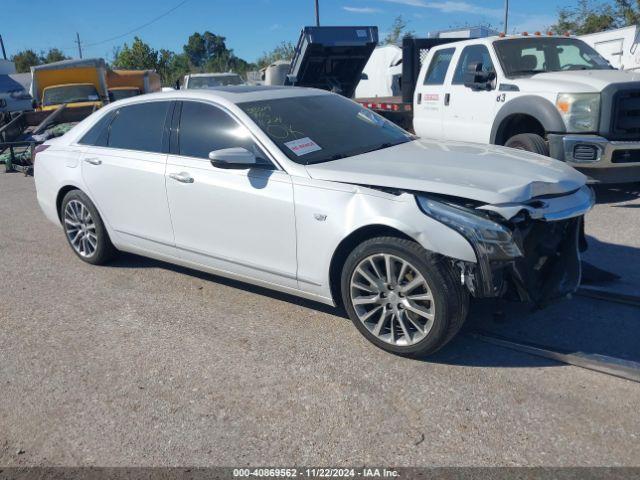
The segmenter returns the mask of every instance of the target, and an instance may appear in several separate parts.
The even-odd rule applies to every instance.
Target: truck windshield
[[[45,88],[43,95],[43,106],[58,105],[66,103],[87,102],[91,102],[98,101],[100,98],[94,85],[87,84],[85,85],[68,85]]]
[[[139,95],[141,91],[137,88],[124,88],[118,89],[109,90],[109,98],[111,102]]]
[[[304,164],[322,163],[365,153],[390,147],[413,140],[415,137],[373,112],[342,96],[325,94],[321,95],[293,97],[243,103],[237,104],[260,127],[288,158],[297,163]]]
[[[226,75],[222,76],[207,76],[191,77],[188,82],[188,89],[197,89],[233,85],[240,85],[243,83],[241,77],[237,75]]]
[[[608,62],[591,47],[582,41],[574,38],[560,37],[530,37],[495,41],[493,44],[503,69],[507,77],[530,76],[538,73],[577,70],[593,70],[612,69]]]

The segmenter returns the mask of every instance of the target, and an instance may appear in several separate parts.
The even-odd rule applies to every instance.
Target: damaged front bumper
[[[497,297],[505,297],[533,303],[540,306],[574,292],[579,287],[581,276],[580,252],[585,245],[582,231],[583,217],[549,222],[538,220],[531,220],[519,224],[514,231],[514,239],[523,253],[521,257],[508,261],[493,261],[487,258],[480,258],[478,264],[461,264],[462,280],[476,298]]]
[[[574,292],[579,286],[581,277],[580,254],[586,247],[583,230],[583,217],[592,207],[595,200],[592,190],[586,185],[576,191],[561,195],[540,196],[523,203],[479,206],[472,210],[467,207],[448,205],[449,209],[463,209],[468,220],[474,214],[483,216],[478,220],[479,226],[491,221],[498,227],[488,234],[458,227],[454,220],[450,221],[440,215],[438,219],[459,230],[472,245],[476,254],[477,263],[452,261],[460,269],[461,279],[474,297],[505,297],[533,303],[540,306]],[[429,215],[438,216],[432,200],[418,198],[419,206]],[[484,216],[491,216],[491,220]]]

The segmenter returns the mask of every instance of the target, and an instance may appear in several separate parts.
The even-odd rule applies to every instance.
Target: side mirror
[[[244,148],[238,147],[234,148],[231,148],[216,150],[209,153],[209,159],[214,167],[225,169],[241,169],[264,168],[271,168],[270,164],[261,161],[251,152]]]
[[[361,73],[360,81],[361,80],[367,80],[369,79],[368,74],[367,74],[363,72],[364,73]]]
[[[483,64],[480,62],[469,64],[467,71],[464,74],[464,85],[473,90],[492,90],[492,83],[496,76],[494,71],[487,72],[483,71]]]

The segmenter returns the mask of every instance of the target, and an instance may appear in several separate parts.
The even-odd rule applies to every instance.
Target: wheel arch
[[[74,190],[78,190],[82,191],[82,189],[76,185],[71,184],[67,184],[60,188],[57,194],[56,199],[56,208],[58,219],[62,222],[61,210],[62,206],[62,202],[64,198],[69,192]]]
[[[563,121],[554,105],[549,101],[538,96],[530,95],[517,98],[507,103],[498,111],[492,127],[490,140],[492,144],[504,145],[511,136],[522,133],[542,133],[541,137],[548,133],[564,133],[566,129]],[[531,126],[538,131],[529,131],[526,126]]]
[[[360,227],[350,233],[344,238],[340,242],[334,251],[330,262],[329,271],[329,284],[332,297],[336,306],[342,306],[342,296],[340,290],[340,282],[342,271],[342,266],[349,255],[357,245],[368,239],[380,236],[391,236],[406,239],[417,242],[417,240],[398,229],[389,225],[379,224],[372,224]]]

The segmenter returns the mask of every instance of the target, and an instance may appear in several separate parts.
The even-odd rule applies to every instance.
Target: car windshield
[[[88,85],[68,85],[46,88],[43,95],[43,106],[64,104],[64,103],[87,102],[97,101],[100,99],[95,86],[87,84]]]
[[[242,103],[238,105],[269,137],[291,160],[301,164],[310,164],[326,162],[386,148],[413,140],[413,136],[370,110],[362,107],[356,103],[341,96],[324,94],[315,96],[303,96]]]
[[[131,97],[136,96],[140,94],[140,89],[136,88],[127,89],[119,89],[109,90],[109,98],[111,102]]]
[[[241,77],[238,75],[221,75],[219,76],[194,76],[189,79],[188,86],[189,89],[195,89],[234,85],[240,85],[243,83]]]
[[[612,69],[608,62],[591,47],[582,41],[574,38],[560,37],[529,37],[494,41],[493,44],[503,69],[507,77],[527,76],[539,73],[575,70],[593,70]]]

